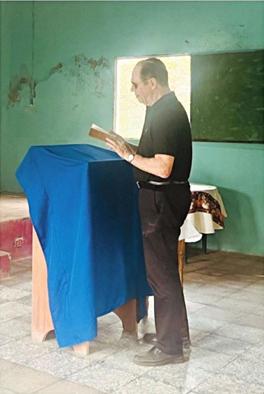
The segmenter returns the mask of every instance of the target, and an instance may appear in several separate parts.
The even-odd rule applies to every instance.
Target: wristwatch
[[[134,154],[129,154],[127,161],[130,163],[134,160],[135,156]]]

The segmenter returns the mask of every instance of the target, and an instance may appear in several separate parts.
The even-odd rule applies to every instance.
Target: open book
[[[106,141],[106,137],[108,137],[110,133],[105,130],[94,124],[92,124],[89,131],[89,135],[94,138],[104,141]]]

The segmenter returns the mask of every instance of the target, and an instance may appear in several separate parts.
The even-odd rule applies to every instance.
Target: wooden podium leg
[[[89,353],[89,342],[85,342],[77,345],[74,345],[73,348],[74,352],[80,354],[84,355],[88,355]]]
[[[49,332],[54,329],[50,313],[48,298],[47,283],[47,272],[45,258],[35,230],[33,229],[33,236],[32,259],[32,338],[34,341],[41,342],[45,340]]]
[[[114,311],[114,312],[120,319],[122,321],[124,330],[130,333],[138,332],[137,331],[137,317],[136,300],[134,299],[129,301],[125,304],[115,310]]]

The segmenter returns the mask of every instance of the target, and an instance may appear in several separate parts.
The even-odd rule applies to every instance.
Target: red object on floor
[[[16,260],[22,259],[27,257],[31,257],[32,253],[32,223],[30,218],[24,218],[22,219],[10,220],[0,223],[1,250],[10,253],[13,261]]]

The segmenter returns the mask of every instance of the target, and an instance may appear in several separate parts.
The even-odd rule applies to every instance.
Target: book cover
[[[94,124],[92,124],[89,131],[89,136],[106,142],[106,137],[109,137],[109,133],[105,130]]]

